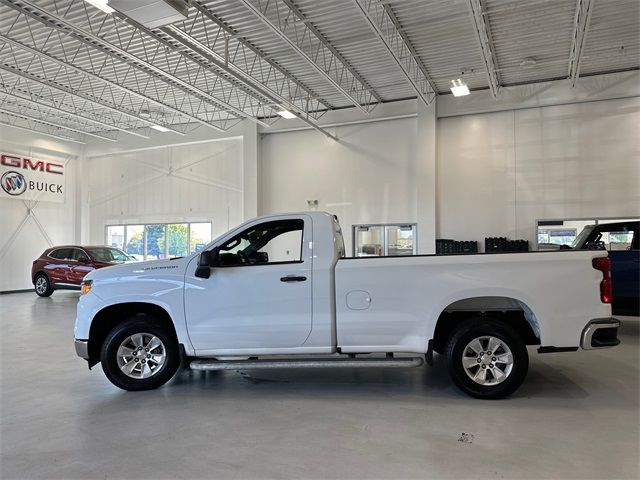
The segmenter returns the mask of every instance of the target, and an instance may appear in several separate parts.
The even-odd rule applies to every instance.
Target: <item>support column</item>
[[[75,206],[75,240],[77,244],[84,245],[92,243],[90,236],[90,208],[89,195],[90,169],[88,164],[89,160],[85,155],[85,148],[83,147],[79,156],[73,160],[75,169],[75,173],[74,180],[76,185]]]
[[[417,166],[416,170],[417,176],[417,219],[418,227],[417,238],[419,254],[435,254],[436,222],[436,129],[437,125],[436,108],[437,98],[428,106],[418,100],[417,135]]]
[[[260,178],[259,174],[260,170],[260,134],[258,131],[257,124],[248,120],[244,120],[242,130],[243,142],[242,146],[243,168],[243,220],[245,221],[259,215],[260,211],[259,205],[260,201]]]

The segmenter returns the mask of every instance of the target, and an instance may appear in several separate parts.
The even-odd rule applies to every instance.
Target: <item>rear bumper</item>
[[[88,340],[80,340],[76,339],[74,343],[75,345],[75,350],[77,355],[82,358],[86,360],[89,360],[88,348]]]
[[[616,346],[621,342],[616,336],[621,323],[618,319],[611,317],[605,318],[593,319],[587,324],[583,330],[581,338],[581,348],[585,350],[589,350]]]

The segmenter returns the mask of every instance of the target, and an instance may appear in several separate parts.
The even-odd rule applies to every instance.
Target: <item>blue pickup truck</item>
[[[571,245],[571,249],[608,249],[612,267],[611,273],[613,290],[612,311],[613,315],[625,315],[640,316],[640,221],[627,221],[586,226]],[[620,250],[611,248],[613,236],[626,238],[629,245]]]

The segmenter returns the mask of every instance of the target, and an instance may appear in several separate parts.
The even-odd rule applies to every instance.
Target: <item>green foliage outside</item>
[[[189,243],[191,243],[191,250],[193,251],[196,245],[206,242],[198,235],[192,231],[191,242],[189,242],[188,233],[188,226],[185,224],[169,224],[167,229],[168,253],[169,257],[184,256],[189,254]],[[165,225],[161,224],[145,226],[147,237],[147,258],[152,259],[160,258],[164,255],[165,247],[165,237],[164,233]],[[133,255],[144,255],[143,232],[138,232],[131,236],[125,247],[126,252]]]

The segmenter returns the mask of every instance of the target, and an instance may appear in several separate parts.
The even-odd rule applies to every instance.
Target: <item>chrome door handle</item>
[[[302,282],[307,280],[307,277],[303,276],[288,275],[288,276],[281,277],[280,280],[282,282]]]

